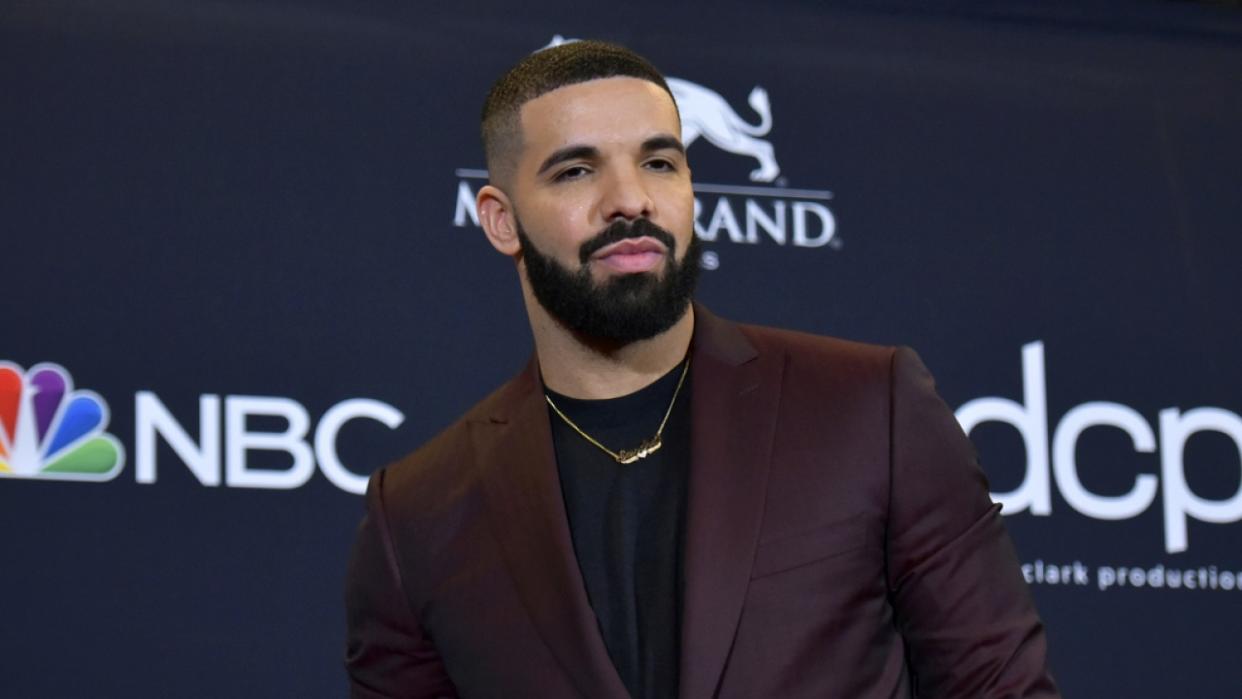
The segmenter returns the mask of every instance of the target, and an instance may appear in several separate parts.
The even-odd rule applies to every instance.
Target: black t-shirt
[[[578,564],[608,652],[631,696],[636,699],[677,696],[682,583],[682,537],[686,485],[690,454],[690,389],[688,375],[664,429],[662,448],[635,463],[621,464],[582,437],[549,408],[558,469]],[[637,447],[655,434],[682,375],[683,363],[649,386],[626,396],[604,400],[579,400],[548,392],[555,404],[584,431],[613,451]]]

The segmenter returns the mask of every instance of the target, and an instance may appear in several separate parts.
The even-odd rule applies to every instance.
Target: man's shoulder
[[[791,351],[815,354],[826,354],[845,357],[854,356],[875,360],[890,356],[894,348],[891,346],[864,342],[835,336],[758,324],[736,323],[737,327],[758,346],[787,349]]]
[[[809,371],[826,371],[836,375],[847,374],[856,378],[869,375],[888,377],[898,347],[869,343],[827,335],[761,325],[738,323],[737,327],[760,354],[776,353],[785,356],[787,369],[800,372]]]
[[[470,407],[455,420],[413,451],[384,467],[384,490],[388,493],[396,492],[410,494],[421,492],[434,493],[463,486],[473,478],[473,432],[478,426],[494,422],[510,408],[526,388],[527,372],[520,372]]]

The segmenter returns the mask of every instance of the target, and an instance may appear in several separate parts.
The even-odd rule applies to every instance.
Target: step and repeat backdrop
[[[1242,548],[1242,281],[1242,11],[1195,3],[715,3],[710,10],[639,1],[610,6],[525,8],[492,0],[437,6],[316,0],[260,2],[10,2],[0,10],[0,258],[4,262],[0,315],[0,697],[328,697],[344,695],[342,576],[368,473],[418,446],[523,364],[532,348],[512,265],[484,242],[471,202],[486,176],[476,133],[482,98],[495,76],[524,54],[555,42],[590,36],[622,42],[647,55],[671,77],[696,181],[696,231],[707,247],[700,299],[724,317],[917,348],[978,448],[1049,630],[1052,666],[1068,697],[1242,697]]]

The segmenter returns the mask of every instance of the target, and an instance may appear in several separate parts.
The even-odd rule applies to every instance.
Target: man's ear
[[[517,255],[521,246],[517,234],[517,223],[512,204],[507,194],[497,187],[487,184],[479,190],[476,197],[476,205],[479,222],[489,241],[497,251],[512,257]]]

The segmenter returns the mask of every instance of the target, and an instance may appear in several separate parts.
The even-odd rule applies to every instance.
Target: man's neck
[[[613,348],[578,336],[551,317],[538,303],[528,298],[528,310],[543,382],[550,390],[573,398],[592,399],[607,399],[629,394],[646,387],[674,368],[687,354],[694,326],[694,307],[689,307],[681,319],[666,331],[652,338]]]

